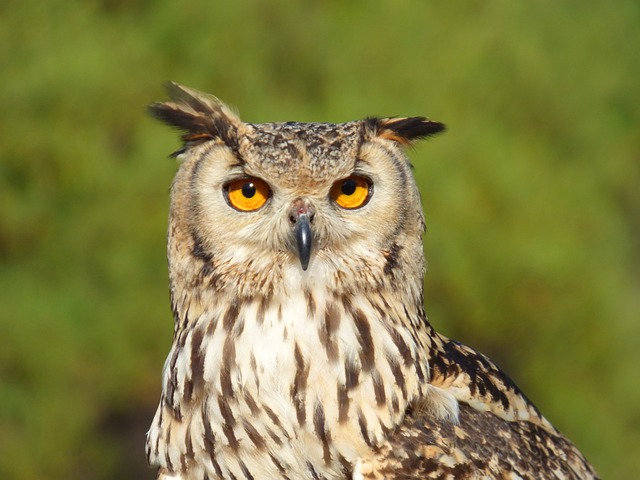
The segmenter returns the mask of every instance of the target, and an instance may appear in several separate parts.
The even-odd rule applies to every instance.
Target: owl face
[[[151,111],[158,117],[185,130],[185,147],[181,152],[182,165],[174,183],[172,217],[183,219],[178,224],[187,230],[199,254],[211,260],[219,271],[241,272],[246,276],[264,279],[268,276],[323,277],[332,278],[346,270],[382,276],[385,268],[389,269],[389,253],[403,248],[415,251],[416,262],[422,265],[421,240],[423,221],[418,192],[402,149],[410,140],[442,130],[443,126],[420,117],[397,119],[369,119],[341,124],[296,123],[249,124],[241,121],[216,99],[173,85],[175,103],[154,104]]]
[[[196,215],[195,230],[213,257],[229,263],[246,263],[266,255],[274,256],[286,264],[297,264],[304,270],[315,268],[316,262],[344,263],[344,255],[352,255],[359,247],[364,253],[372,249],[383,250],[399,226],[416,228],[420,223],[420,208],[407,163],[394,146],[361,138],[357,132],[363,128],[361,122],[337,126],[312,124],[251,126],[239,141],[238,152],[221,143],[200,146],[198,172],[190,186],[193,211]],[[336,142],[328,132],[336,127],[350,134]],[[323,142],[322,148],[307,136],[308,131],[314,131],[313,140]],[[263,143],[265,138],[277,138],[279,142]]]

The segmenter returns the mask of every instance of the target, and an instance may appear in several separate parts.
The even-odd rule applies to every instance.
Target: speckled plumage
[[[147,437],[147,457],[161,479],[355,479],[598,478],[588,461],[537,410],[493,362],[472,349],[437,334],[427,321],[422,300],[424,222],[418,192],[402,146],[442,130],[444,125],[421,118],[369,119],[341,124],[305,123],[248,124],[216,99],[172,83],[169,89],[173,101],[151,105],[152,114],[183,131],[184,148],[175,153],[182,162],[173,184],[168,247],[172,309],[175,317],[174,343],[164,366],[161,402]],[[247,177],[267,182],[270,194],[263,206],[248,212],[232,207],[227,190],[230,183]],[[359,208],[342,208],[332,196],[336,185],[354,175],[368,180],[368,198]],[[313,240],[302,248],[298,234],[303,222]],[[310,246],[310,260],[306,266],[301,250]]]

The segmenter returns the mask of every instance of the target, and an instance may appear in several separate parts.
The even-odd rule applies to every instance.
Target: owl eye
[[[269,197],[271,192],[270,188],[267,183],[260,179],[252,177],[235,180],[226,185],[226,197],[229,204],[234,208],[240,211],[248,212],[257,210],[265,204]]]
[[[351,176],[334,183],[329,194],[333,201],[343,208],[348,209],[355,209],[361,207],[366,204],[370,197],[371,188],[371,184],[369,180],[360,176]]]

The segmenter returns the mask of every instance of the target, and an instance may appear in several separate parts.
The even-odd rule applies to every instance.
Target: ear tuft
[[[446,126],[442,123],[432,121],[424,117],[405,117],[401,118],[393,117],[391,118],[376,119],[375,124],[375,134],[379,137],[394,141],[402,145],[409,145],[414,141],[432,136],[445,130]]]
[[[153,103],[148,108],[149,113],[155,118],[182,131],[184,142],[197,143],[215,138],[219,138],[231,147],[237,145],[238,130],[242,122],[228,107],[215,97],[180,85],[171,81],[166,86],[167,92],[172,101]]]

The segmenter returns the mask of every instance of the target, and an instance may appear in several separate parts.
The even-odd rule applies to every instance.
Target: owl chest
[[[203,335],[198,357],[193,355],[193,346],[183,350],[192,352],[177,364],[190,365],[191,373],[184,374],[186,386],[195,369],[202,369],[202,391],[191,399],[191,436],[205,439],[202,449],[212,477],[245,478],[244,469],[255,478],[279,478],[284,468],[289,478],[345,478],[359,458],[366,456],[400,418],[409,399],[406,383],[401,389],[391,377],[388,361],[388,339],[371,334],[366,345],[349,313],[341,306],[333,303],[323,294],[311,296],[302,292],[267,304],[258,301],[236,307],[231,321],[228,312],[220,311],[214,328],[209,324],[196,326],[193,336]],[[211,448],[207,449],[206,438],[213,439]],[[367,314],[373,313],[362,307]]]

